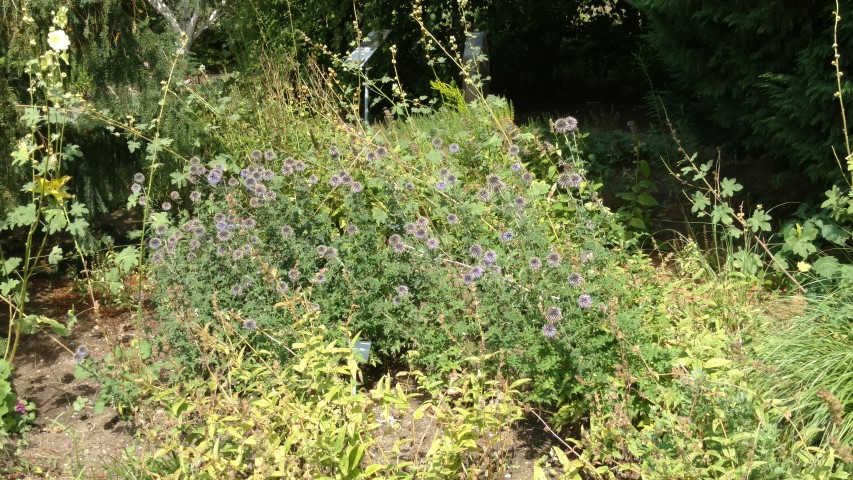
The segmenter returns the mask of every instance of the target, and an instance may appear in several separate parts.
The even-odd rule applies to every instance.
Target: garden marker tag
[[[372,341],[366,341],[360,340],[355,342],[355,346],[353,348],[353,352],[358,360],[365,362],[369,361],[371,346]]]
[[[361,44],[350,53],[345,63],[354,68],[364,70],[364,76],[367,77],[367,69],[365,69],[365,65],[391,31],[386,29],[379,31],[372,31],[362,40]],[[364,88],[363,109],[364,113],[363,117],[366,124],[369,123],[369,89],[366,84]]]
[[[472,81],[480,84],[483,95],[488,95],[488,89],[489,66],[488,51],[488,46],[486,38],[486,33],[482,31],[469,32],[464,48],[463,57],[468,76],[473,77]],[[470,102],[475,100],[480,97],[477,88],[471,82],[465,81],[465,101]]]
[[[391,30],[384,30],[380,31],[371,31],[363,40],[360,45],[351,52],[347,58],[346,63],[354,68],[362,69],[370,58],[376,51],[381,43],[386,39]]]

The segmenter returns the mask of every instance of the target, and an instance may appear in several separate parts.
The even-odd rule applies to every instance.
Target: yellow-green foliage
[[[442,381],[427,382],[418,371],[407,374],[422,381],[424,391],[431,395],[411,415],[410,427],[428,424],[430,428],[409,437],[395,417],[409,415],[411,393],[407,393],[401,384],[393,385],[389,377],[382,378],[370,392],[358,388],[359,368],[350,346],[328,341],[327,329],[305,318],[294,325],[295,342],[288,347],[294,355],[282,363],[265,351],[252,351],[237,333],[219,341],[205,330],[198,331],[200,342],[208,348],[207,354],[219,360],[218,366],[207,378],[170,386],[146,385],[152,395],[147,412],[160,411],[153,417],[139,420],[150,425],[147,441],[157,449],[136,467],[150,474],[182,479],[261,478],[317,478],[340,479],[371,478],[413,478],[428,479],[457,478],[462,470],[495,473],[503,467],[504,447],[503,434],[523,411],[514,398],[519,381],[509,386],[498,381],[485,379],[479,371],[454,377],[450,385]],[[381,434],[392,436],[391,442],[377,442]]]

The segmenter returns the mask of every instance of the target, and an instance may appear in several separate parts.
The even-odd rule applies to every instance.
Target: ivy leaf
[[[69,214],[76,217],[86,216],[89,212],[85,205],[75,201],[72,204],[69,210]]]
[[[138,248],[134,246],[128,246],[119,252],[115,257],[115,261],[122,273],[130,272],[138,263],[139,260],[138,255],[139,255]]]
[[[29,190],[30,192],[43,195],[48,195],[53,196],[56,201],[60,203],[65,199],[73,197],[67,193],[67,182],[72,178],[69,176],[65,176],[51,180],[47,180],[42,177],[36,176],[34,184]]]
[[[739,191],[743,189],[743,186],[737,183],[735,179],[724,178],[721,183],[720,186],[721,189],[720,194],[722,198],[728,198],[734,195],[734,193]]]
[[[0,229],[11,228],[15,228],[20,226],[29,225],[36,221],[36,204],[28,204],[30,205],[18,206],[12,212],[8,213],[5,221]]]
[[[750,218],[747,219],[746,222],[751,231],[755,232],[764,231],[771,231],[771,226],[769,222],[772,218],[771,216],[762,210],[757,209]]]
[[[691,208],[691,213],[699,213],[700,217],[704,215],[706,208],[710,206],[710,201],[704,192],[696,191],[691,199],[693,205]]]
[[[63,252],[62,248],[58,246],[54,246],[49,255],[48,260],[49,264],[54,265],[58,264],[62,258]]]
[[[7,275],[11,274],[22,262],[22,259],[18,257],[13,257],[8,259],[3,263],[2,268],[2,274]]]
[[[734,213],[733,209],[727,205],[723,204],[714,207],[711,214],[713,223],[717,224],[721,223],[727,225],[731,225],[733,222],[732,216]]]
[[[69,233],[76,237],[81,237],[85,235],[87,231],[89,224],[84,218],[78,218],[69,225],[67,229]]]

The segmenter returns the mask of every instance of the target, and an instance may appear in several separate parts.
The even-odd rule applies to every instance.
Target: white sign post
[[[388,35],[391,30],[383,30],[379,31],[371,31],[363,40],[360,45],[353,50],[347,58],[346,64],[354,68],[358,68],[364,72],[364,77],[367,78],[367,73],[368,69],[364,67],[368,61]],[[368,118],[369,108],[369,89],[366,84],[364,87],[364,120],[366,124],[369,120]]]

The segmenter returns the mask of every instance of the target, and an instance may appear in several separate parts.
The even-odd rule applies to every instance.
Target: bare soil
[[[91,411],[100,390],[98,384],[91,380],[79,380],[74,377],[75,363],[72,352],[80,345],[86,345],[91,356],[103,357],[119,343],[132,338],[133,330],[130,311],[101,304],[97,321],[90,305],[68,276],[55,275],[37,280],[31,292],[30,312],[62,321],[70,308],[77,312],[78,322],[70,336],[56,341],[44,334],[25,337],[20,346],[13,373],[13,384],[20,398],[36,405],[36,421],[24,435],[5,439],[0,436],[0,480],[49,479],[96,479],[115,478],[115,467],[128,447],[139,447],[133,426],[112,407],[99,415]],[[495,449],[506,452],[505,460],[506,470],[485,478],[510,479],[533,479],[533,466],[537,459],[547,454],[554,441],[540,424],[531,420],[525,420],[506,430]],[[436,430],[427,416],[416,422],[411,417],[418,405],[414,403],[408,411],[397,411],[395,420],[401,422],[403,429],[381,429],[378,441],[387,453],[394,443],[402,440],[406,445],[404,455],[417,455],[411,450],[425,441],[429,444]],[[87,406],[76,412],[72,405],[78,397],[89,398]],[[0,334],[7,328],[8,318],[0,314]]]

